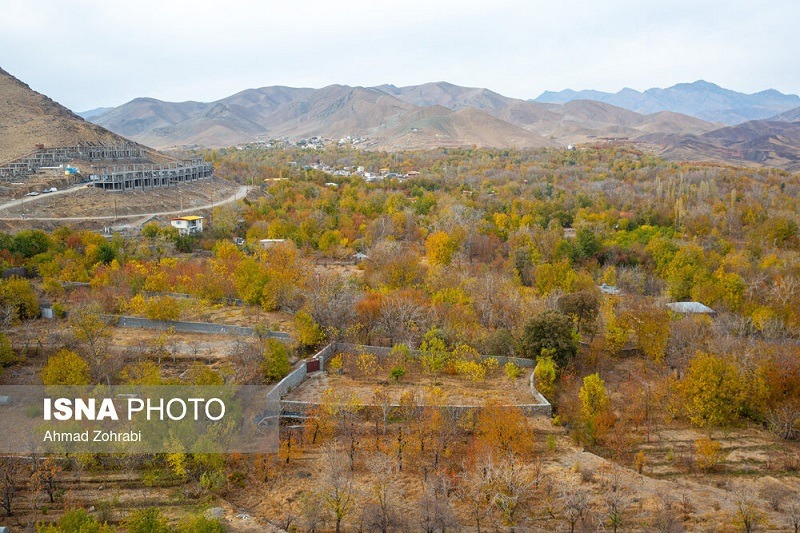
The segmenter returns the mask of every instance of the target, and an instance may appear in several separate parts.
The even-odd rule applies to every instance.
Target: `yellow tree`
[[[682,401],[682,405],[691,422],[700,427],[728,426],[738,419],[743,402],[745,389],[739,371],[733,362],[716,355],[699,352],[691,361],[685,377],[678,385],[678,391]]]
[[[452,261],[453,257],[458,249],[458,244],[457,240],[444,231],[437,231],[430,234],[426,240],[425,244],[426,248],[426,255],[430,264],[438,266],[444,266],[449,265]]]
[[[579,392],[580,408],[580,416],[584,433],[581,437],[585,438],[588,444],[594,444],[602,439],[613,421],[613,415],[610,408],[610,401],[603,381],[596,372],[583,378],[583,384]]]

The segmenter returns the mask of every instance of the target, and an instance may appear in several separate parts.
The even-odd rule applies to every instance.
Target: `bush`
[[[205,516],[198,516],[184,523],[178,528],[181,533],[225,533],[226,529],[218,520],[204,517]]]
[[[47,363],[41,373],[42,382],[46,385],[89,385],[91,380],[88,363],[76,353],[65,349],[63,349],[58,352],[49,358]]]
[[[541,394],[547,398],[553,398],[555,393],[555,385],[557,374],[557,365],[551,357],[544,356],[539,358],[536,366],[534,372],[535,387]]]
[[[521,375],[522,371],[517,365],[510,361],[504,365],[504,370],[505,374],[509,379],[513,381],[517,379]]]
[[[486,374],[486,367],[478,362],[472,361],[457,360],[454,364],[454,369],[457,374],[467,376],[472,382],[481,382],[485,380]]]
[[[125,526],[128,533],[169,533],[172,531],[168,524],[167,519],[161,515],[161,511],[156,508],[148,508],[135,511],[125,521]]]
[[[9,339],[4,333],[0,332],[0,373],[2,370],[2,366],[11,364],[17,362],[19,359],[14,353]]]
[[[289,361],[289,351],[286,345],[274,338],[266,339],[264,347],[263,358],[261,366],[262,374],[268,382],[276,382],[280,380],[290,372],[291,368]]]
[[[406,372],[405,368],[401,366],[397,366],[392,368],[390,372],[390,376],[393,381],[398,382],[402,379]]]
[[[86,533],[113,533],[114,529],[110,526],[106,524],[100,524],[96,518],[88,514],[86,510],[82,509],[67,510],[56,523],[55,525],[51,524],[46,525],[42,524],[38,524],[36,529],[38,533],[71,533],[75,532]]]

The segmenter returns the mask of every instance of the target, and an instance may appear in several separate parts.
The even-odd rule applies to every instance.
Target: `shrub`
[[[171,529],[168,524],[167,519],[162,515],[160,510],[156,508],[148,508],[135,511],[125,520],[126,530],[130,533],[170,533]]]
[[[42,382],[46,385],[89,385],[91,380],[88,363],[76,353],[65,349],[62,349],[48,359],[48,361],[41,373]]]
[[[405,368],[401,366],[397,366],[392,368],[390,372],[390,376],[393,381],[397,382],[402,379],[406,372]]]
[[[290,372],[291,368],[289,361],[289,350],[284,344],[276,339],[271,338],[266,340],[264,347],[263,358],[261,366],[262,374],[268,382],[276,382],[280,380]]]
[[[114,529],[106,524],[100,524],[96,518],[88,514],[86,510],[82,509],[73,509],[65,512],[55,524],[39,524],[36,529],[38,533],[70,533],[74,532],[89,533],[113,533]]]
[[[480,382],[485,380],[486,374],[486,367],[479,363],[474,361],[457,360],[454,364],[454,369],[457,374],[467,376],[472,382]]]
[[[555,386],[558,368],[552,357],[540,357],[534,370],[535,387],[542,395],[548,398],[554,398]]]
[[[522,371],[517,365],[510,361],[504,365],[504,370],[505,374],[509,379],[513,381],[517,379],[521,375]]]

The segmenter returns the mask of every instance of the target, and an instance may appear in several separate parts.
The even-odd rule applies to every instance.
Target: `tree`
[[[47,494],[50,503],[54,503],[56,494],[58,490],[60,476],[63,470],[59,464],[51,455],[40,460],[35,463],[35,469],[31,477],[33,484],[38,487]]]
[[[21,461],[18,457],[7,456],[0,458],[0,505],[5,511],[7,516],[12,516],[14,503],[20,490],[20,478],[23,474]]]
[[[395,504],[399,496],[396,486],[397,466],[391,456],[378,452],[368,460],[368,469],[370,473],[371,485],[370,489],[371,497],[364,509],[363,516],[363,522],[370,531],[378,531],[382,533],[403,528],[403,516]]]
[[[547,398],[552,399],[554,398],[557,373],[558,368],[552,357],[548,356],[540,356],[534,370],[534,381],[536,389]]]
[[[336,533],[340,533],[342,521],[351,513],[355,492],[352,472],[346,467],[347,461],[335,447],[331,446],[325,450],[320,467],[320,478],[317,487],[318,494],[325,508],[333,515]]]
[[[426,240],[425,244],[426,248],[426,255],[430,264],[437,266],[445,266],[450,264],[456,251],[458,250],[458,241],[447,233],[443,231],[437,231],[430,234]]]
[[[604,436],[609,426],[613,416],[610,409],[610,403],[603,380],[595,373],[583,378],[583,384],[579,392],[580,408],[580,417],[583,433],[582,437],[586,439],[588,444],[594,444]]]
[[[88,514],[86,510],[82,509],[73,509],[65,512],[55,524],[37,525],[37,533],[71,533],[75,532],[84,533],[112,533],[116,530],[107,524],[100,524],[96,518]]]
[[[37,318],[40,312],[38,300],[38,297],[29,281],[18,277],[12,277],[6,280],[0,280],[0,318],[2,318],[2,326],[7,327],[10,323],[20,320],[25,320]]]
[[[289,361],[289,351],[286,345],[277,339],[270,338],[265,341],[261,366],[262,374],[268,382],[277,382],[287,375],[291,369]]]
[[[733,362],[717,355],[699,352],[691,361],[685,377],[677,384],[682,406],[692,423],[700,427],[718,427],[730,425],[738,419],[743,400],[744,389],[739,371]]]
[[[501,405],[496,402],[490,402],[479,412],[475,432],[479,448],[490,452],[494,452],[502,456],[512,452],[519,455],[524,456],[531,453],[534,446],[533,433],[530,427],[528,419],[519,407]]]
[[[597,290],[584,290],[561,296],[557,301],[558,308],[561,312],[574,318],[579,333],[594,333],[596,330],[596,322],[599,315],[600,303],[600,298]]]
[[[135,511],[124,521],[126,529],[129,533],[171,533],[171,528],[169,527],[167,519],[163,516],[158,508],[148,508]]]
[[[568,316],[552,311],[546,311],[529,320],[525,325],[521,341],[521,350],[524,356],[531,359],[536,359],[541,355],[543,349],[550,349],[555,350],[552,356],[559,368],[564,368],[570,363],[577,353],[577,342],[572,321]]]
[[[90,303],[71,310],[69,317],[69,323],[75,339],[82,344],[83,352],[88,360],[92,374],[98,381],[104,378],[110,385],[110,379],[116,370],[111,363],[111,355],[108,349],[108,340],[111,336],[110,327],[106,320],[102,317],[100,305],[96,303]]]
[[[0,332],[0,374],[2,371],[2,367],[13,363],[18,361],[19,359],[14,353],[8,336],[4,333]]]
[[[576,525],[580,521],[585,521],[590,509],[588,493],[580,487],[563,484],[559,500],[561,504],[563,517],[569,529],[570,533],[574,533]]]
[[[87,385],[91,383],[91,378],[88,363],[76,353],[65,349],[62,349],[48,359],[47,363],[41,371],[41,376],[42,382],[46,385]]]

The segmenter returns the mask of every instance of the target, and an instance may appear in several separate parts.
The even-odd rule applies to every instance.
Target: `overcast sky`
[[[626,86],[641,90],[704,79],[728,88],[749,93],[771,88],[787,93],[800,94],[800,41],[797,37],[800,3],[795,0],[571,0],[412,0],[387,2],[380,0],[236,0],[216,1],[136,0],[124,3],[111,0],[0,0],[3,28],[0,34],[0,66],[32,87],[76,111],[122,104],[141,95],[172,101],[221,99],[243,89],[275,85],[319,88],[333,83],[368,86],[390,83],[400,86],[436,81],[489,88],[507,96],[532,99],[545,90],[594,89],[614,92]]]

